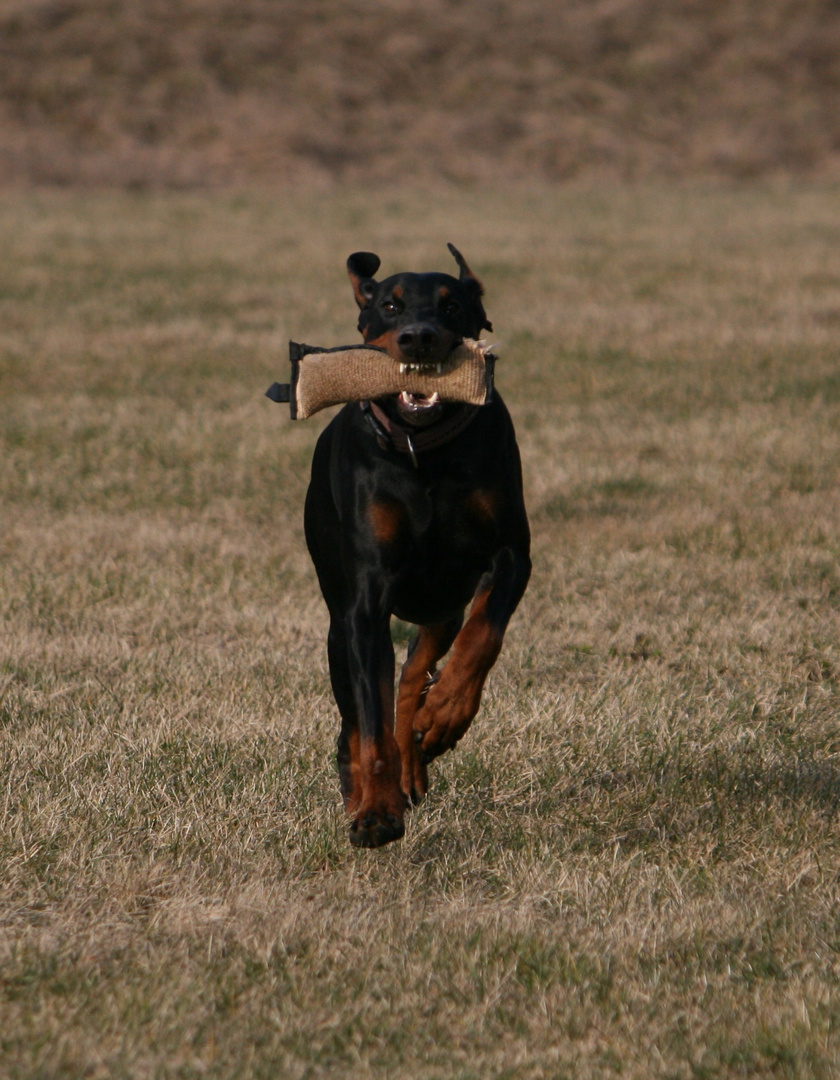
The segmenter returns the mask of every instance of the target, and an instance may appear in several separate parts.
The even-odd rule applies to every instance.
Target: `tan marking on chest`
[[[385,501],[370,502],[367,510],[367,514],[373,534],[378,543],[387,545],[393,543],[399,530],[403,515],[400,507],[396,504]]]
[[[485,521],[495,519],[498,507],[498,496],[496,492],[479,489],[470,494],[466,500],[466,505],[469,512],[477,518]]]

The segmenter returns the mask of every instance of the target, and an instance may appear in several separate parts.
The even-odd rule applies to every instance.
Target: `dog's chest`
[[[495,516],[497,496],[470,483],[453,478],[445,478],[434,483],[417,483],[400,501],[400,515],[402,522],[399,538],[400,555],[414,565],[422,564],[429,573],[444,560],[449,563],[460,556],[468,560],[493,551],[499,542]]]

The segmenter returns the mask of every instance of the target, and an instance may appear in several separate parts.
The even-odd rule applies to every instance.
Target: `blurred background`
[[[454,181],[683,178],[836,177],[840,172],[840,3],[829,0],[423,0],[0,0],[0,183],[184,188],[227,185],[447,179]]]

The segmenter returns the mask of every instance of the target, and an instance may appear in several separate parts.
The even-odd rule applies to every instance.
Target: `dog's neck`
[[[381,446],[408,454],[415,467],[419,467],[417,455],[444,445],[453,439],[465,429],[478,414],[480,406],[465,404],[447,404],[437,420],[422,428],[393,419],[378,401],[363,401],[360,405]]]

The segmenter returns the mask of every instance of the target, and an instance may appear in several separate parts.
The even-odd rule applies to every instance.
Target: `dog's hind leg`
[[[463,622],[463,615],[439,624],[421,626],[412,640],[401,672],[396,710],[396,736],[401,758],[401,788],[411,802],[416,803],[426,794],[428,784],[426,767],[415,744],[414,718],[432,684],[438,662],[450,648]]]

